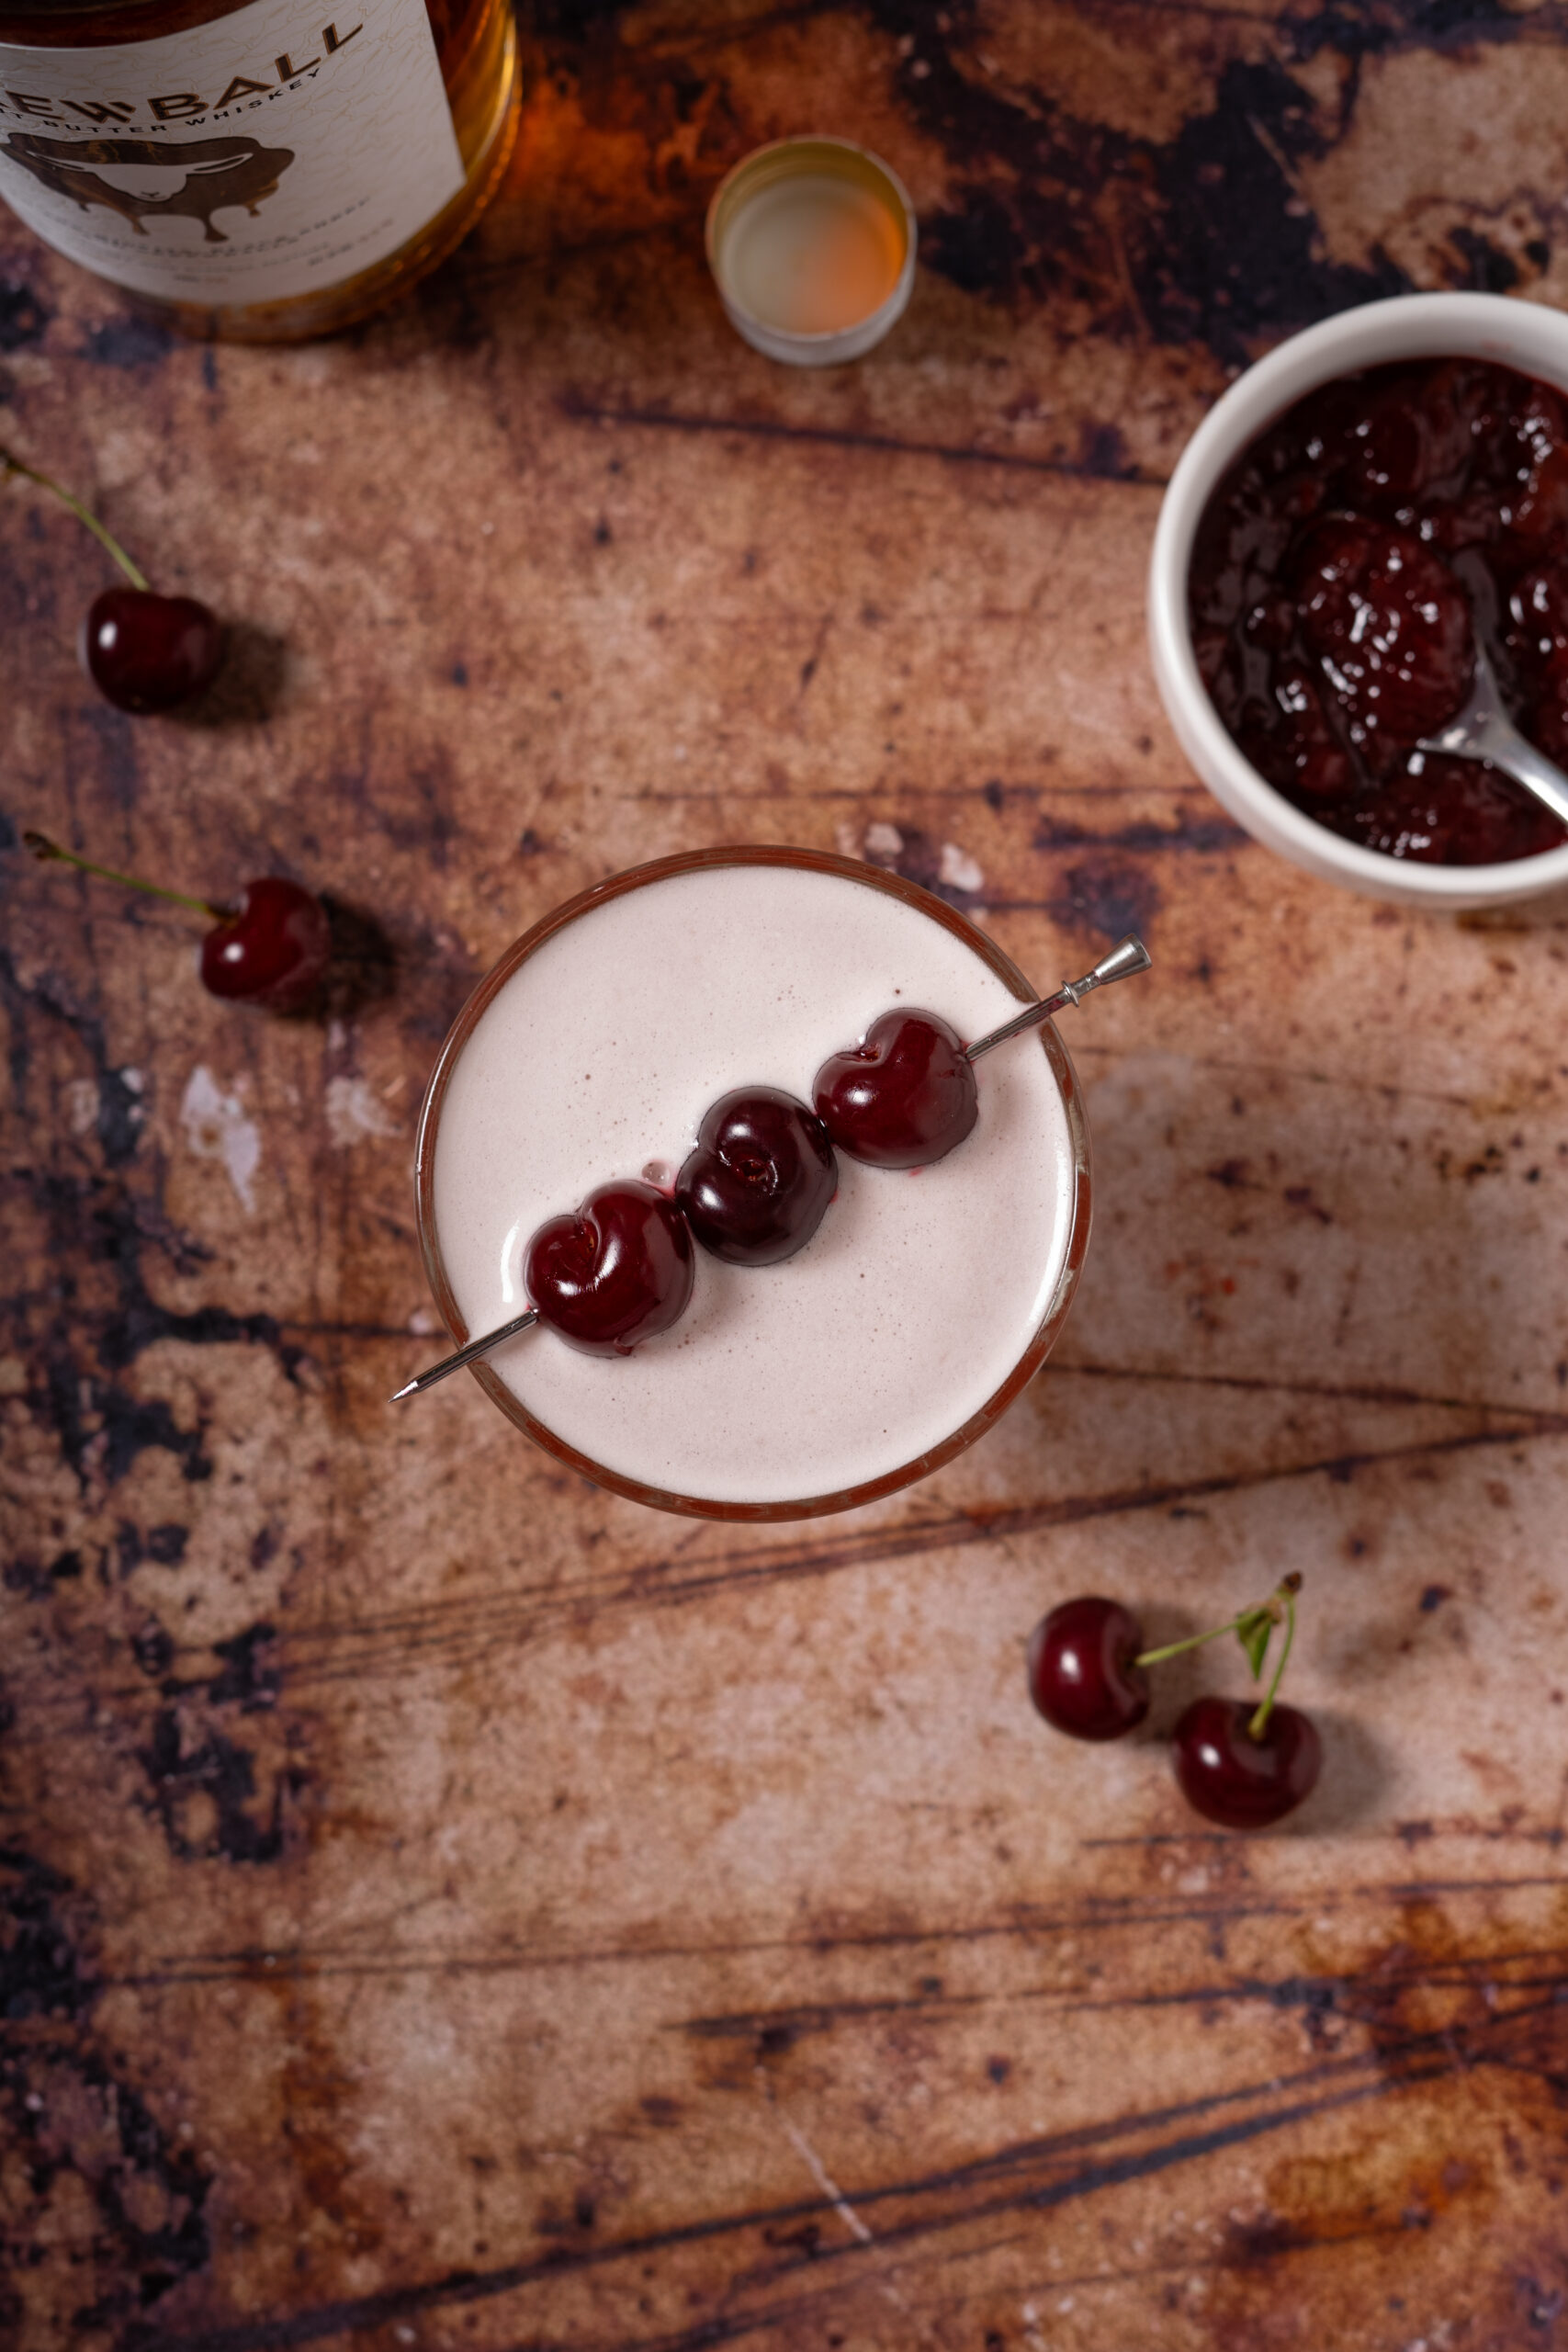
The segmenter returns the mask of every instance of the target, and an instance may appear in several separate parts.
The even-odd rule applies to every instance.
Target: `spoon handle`
[[[530,1308],[504,1325],[470,1340],[467,1344],[419,1374],[393,1395],[389,1401],[395,1402],[425,1390],[510,1338],[533,1326],[538,1319],[536,1310]]]
[[[1035,1003],[964,1049],[971,1063],[994,1046],[1035,1025],[1069,1004],[1076,1007],[1083,996],[1094,989],[1149,970],[1153,961],[1141,940],[1129,933],[1089,974],[1077,981],[1066,983],[1053,996]]]
[[[1568,775],[1500,713],[1493,716],[1483,731],[1474,739],[1483,754],[1523,786],[1563,823],[1568,826]]]
[[[1478,640],[1474,648],[1472,690],[1463,708],[1436,735],[1418,739],[1417,748],[1424,752],[1487,760],[1525,787],[1562,822],[1568,826],[1568,775],[1520,732],[1506,715],[1486,650]]]

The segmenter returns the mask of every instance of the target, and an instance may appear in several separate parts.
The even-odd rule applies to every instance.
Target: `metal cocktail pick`
[[[415,1377],[393,1395],[389,1401],[395,1402],[425,1390],[507,1340],[532,1327],[538,1319],[537,1309],[530,1308],[504,1325],[471,1340],[461,1348]]]
[[[964,1049],[971,1063],[987,1051],[1069,1005],[1077,1007],[1083,996],[1096,989],[1149,969],[1152,959],[1140,939],[1129,933],[1086,976],[1063,986],[1055,994],[1024,1009],[1011,1020]],[[538,1320],[537,1310],[530,1308],[506,1323],[474,1339],[409,1382],[390,1398],[394,1402],[423,1391],[504,1341],[532,1327]]]
[[[1018,1015],[964,1049],[971,1063],[998,1045],[1036,1024],[1069,1004],[1076,1008],[1082,997],[1095,989],[1149,970],[1152,960],[1142,941],[1129,933],[1087,975],[1075,982],[1065,984],[1055,994],[1023,1010]]]

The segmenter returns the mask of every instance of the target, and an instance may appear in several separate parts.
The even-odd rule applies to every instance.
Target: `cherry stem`
[[[1195,1649],[1226,1634],[1236,1634],[1266,1615],[1274,1625],[1280,1623],[1282,1601],[1293,1634],[1294,1617],[1292,1595],[1300,1589],[1302,1579],[1298,1571],[1288,1575],[1266,1602],[1247,1607],[1221,1625],[1179,1642],[1139,1654],[1133,1662],[1135,1667],[1144,1668]],[[1272,1687],[1264,1706],[1271,1705],[1274,1693]]]
[[[1261,1741],[1274,1703],[1294,1636],[1296,1617],[1293,1589],[1288,1580],[1280,1589],[1285,1600],[1286,1629],[1278,1662],[1268,1692],[1249,1720],[1247,1733],[1255,1741]]]
[[[156,896],[220,922],[226,919],[226,910],[209,902],[85,860],[36,831],[28,831],[23,835],[25,845],[41,863],[62,862],[83,872],[147,894]]]
[[[150,582],[103,525],[79,499],[51,478],[20,461],[10,450],[0,446],[0,480],[15,475],[34,483],[58,499],[95,535],[136,590],[149,592]]]

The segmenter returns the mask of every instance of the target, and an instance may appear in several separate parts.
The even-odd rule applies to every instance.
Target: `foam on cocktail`
[[[949,1158],[909,1174],[840,1163],[840,1193],[807,1249],[775,1268],[731,1267],[701,1252],[693,1303],[679,1325],[623,1361],[595,1360],[538,1333],[507,1344],[491,1361],[527,1409],[567,1443],[618,1476],[695,1498],[762,1504],[842,1491],[890,1474],[949,1437],[997,1392],[1031,1344],[1061,1274],[1072,1226],[1075,1170],[1067,1116],[1047,1056],[1030,1044],[987,1061],[980,1124]],[[710,1103],[739,1084],[772,1085],[806,1098],[819,1065],[892,1004],[939,1006],[963,1035],[976,1037],[1017,1010],[1017,999],[961,935],[870,882],[790,867],[736,865],[669,876],[593,907],[536,948],[486,1008],[449,1073],[434,1153],[431,1197],[441,1257],[463,1322],[480,1332],[521,1310],[521,1254],[535,1227],[602,1182],[683,1158]]]

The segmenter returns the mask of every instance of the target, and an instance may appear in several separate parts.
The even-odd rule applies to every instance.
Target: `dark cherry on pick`
[[[1061,1604],[1037,1623],[1028,1644],[1027,1668],[1030,1694],[1038,1711],[1055,1728],[1084,1740],[1103,1741],[1122,1736],[1142,1722],[1149,1710],[1150,1695],[1145,1674],[1133,1664],[1144,1645],[1138,1621],[1122,1605],[1100,1597],[1084,1596]]]
[[[941,1017],[920,1010],[886,1012],[872,1023],[860,1046],[832,1056],[818,1071],[813,1089],[814,1106],[834,1146],[856,1159],[885,1169],[908,1169],[937,1161],[965,1139],[976,1122],[977,1101],[975,1073],[955,1031]]]
[[[600,1186],[584,1199],[575,1215],[558,1216],[537,1227],[526,1246],[523,1272],[526,1295],[543,1321],[580,1351],[599,1355],[627,1355],[640,1342],[671,1327],[690,1300],[694,1279],[693,1240],[683,1215],[664,1193],[640,1180],[625,1180]]]
[[[838,1185],[837,1161],[825,1127],[806,1105],[778,1089],[756,1088],[733,1091],[711,1106],[699,1126],[697,1144],[679,1170],[674,1197],[698,1243],[713,1254],[731,1263],[758,1266],[778,1263],[801,1250],[813,1237]]]
[[[219,998],[254,1003],[279,1013],[299,1011],[313,998],[330,965],[332,945],[329,920],[321,902],[300,886],[283,877],[269,876],[246,884],[233,908],[202,941],[199,971],[203,986]]]
[[[83,624],[80,650],[83,665],[104,696],[121,709],[142,714],[164,711],[197,695],[211,682],[221,662],[224,642],[222,625],[206,605],[192,597],[166,595],[124,584],[107,589],[94,601]]]
[[[1242,1829],[1266,1827],[1287,1816],[1310,1792],[1318,1780],[1322,1758],[1320,1739],[1313,1722],[1300,1711],[1280,1702],[1271,1709],[1261,1739],[1253,1739],[1248,1728],[1257,1702],[1208,1696],[1195,1701],[1181,1716],[1173,1737],[1175,1771],[1183,1794],[1197,1812],[1221,1826]]]

